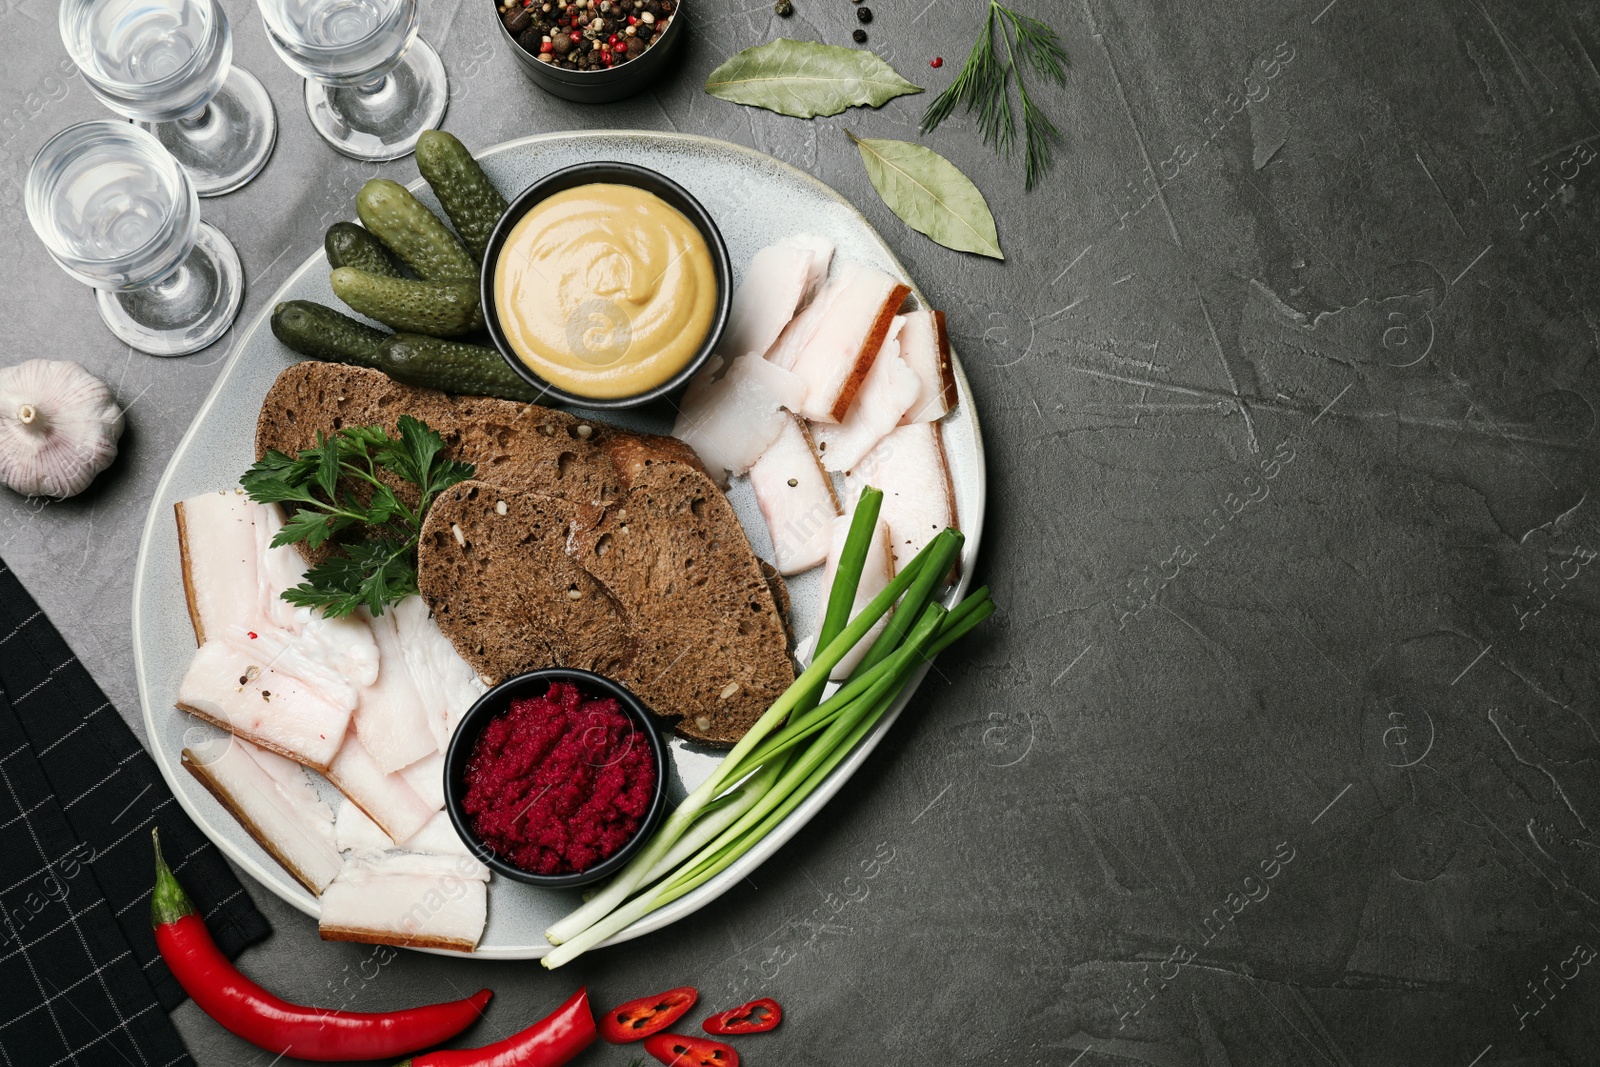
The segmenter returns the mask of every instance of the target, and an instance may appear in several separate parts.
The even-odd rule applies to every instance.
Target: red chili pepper
[[[646,1052],[669,1067],[739,1067],[739,1056],[736,1050],[723,1043],[702,1038],[675,1034],[659,1034],[646,1040],[644,1047]]]
[[[433,1051],[406,1061],[399,1067],[559,1067],[567,1063],[596,1040],[597,1031],[586,988],[582,988],[548,1016],[524,1030],[501,1041],[478,1049]]]
[[[437,1044],[458,1034],[478,1018],[492,994],[487,988],[467,999],[387,1013],[361,1013],[303,1007],[282,1000],[243,976],[217,947],[199,915],[163,859],[154,831],[157,879],[152,895],[152,922],[158,949],[177,982],[204,1012],[234,1034],[267,1051],[301,1060],[326,1061],[389,1059]]]
[[[777,1027],[782,1020],[782,1009],[776,1001],[770,998],[760,998],[738,1007],[716,1014],[705,1020],[701,1027],[708,1033],[718,1035],[735,1035],[767,1032]]]
[[[668,1028],[691,1009],[698,1000],[698,991],[693,987],[679,987],[654,996],[638,998],[605,1013],[600,1020],[600,1034],[607,1042],[619,1044],[642,1040]]]

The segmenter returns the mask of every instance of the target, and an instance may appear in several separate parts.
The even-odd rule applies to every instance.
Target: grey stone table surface
[[[856,11],[846,0],[796,0],[793,20],[777,20],[767,0],[691,0],[688,54],[654,92],[604,108],[562,104],[529,85],[493,29],[488,0],[427,0],[422,21],[452,80],[447,126],[472,146],[563,128],[675,128],[755,146],[820,176],[867,212],[949,320],[986,424],[991,501],[981,570],[1002,610],[986,631],[946,657],[891,736],[825,813],[749,881],[691,920],[551,975],[534,966],[400,956],[382,966],[365,947],[319,943],[313,923],[253,886],[277,932],[241,959],[252,975],[291,998],[382,1009],[490,984],[501,998],[474,1039],[509,1033],[586,981],[602,1003],[692,982],[710,1007],[771,993],[790,1011],[777,1035],[743,1042],[748,1063],[1271,1064],[1599,1063],[1600,976],[1585,969],[1600,944],[1600,591],[1596,408],[1600,395],[1600,8],[1529,0],[1016,0],[1059,27],[1073,60],[1067,87],[1042,94],[1064,134],[1054,171],[1030,194],[962,117],[927,138],[987,193],[1009,258],[1002,264],[945,251],[900,224],[877,199],[844,132],[913,139],[926,96],[811,123],[735,106],[701,93],[705,73],[733,51],[783,34],[847,44]],[[234,342],[166,361],[122,349],[98,323],[89,294],[54,267],[26,224],[19,194],[28,160],[54,129],[103,114],[64,58],[49,0],[0,0],[0,364],[38,355],[77,359],[108,380],[130,412],[123,457],[83,498],[44,506],[0,492],[0,555],[16,569],[138,730],[129,639],[131,564],[153,486]],[[339,158],[310,131],[296,81],[270,51],[250,3],[228,0],[240,63],[262,78],[280,109],[281,142],[261,178],[202,208],[243,253],[249,320],[372,174],[414,178],[413,162],[365,166]],[[950,83],[983,15],[979,0],[871,0],[871,47],[930,90]],[[175,1018],[200,1065],[267,1063],[188,1005]],[[627,1049],[590,1051],[582,1064],[626,1064]]]

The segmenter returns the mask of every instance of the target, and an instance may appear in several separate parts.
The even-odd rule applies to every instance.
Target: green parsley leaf
[[[427,492],[430,499],[439,493],[462,481],[471,479],[476,471],[472,464],[459,461],[445,461],[434,470],[427,487]]]
[[[319,433],[316,446],[293,456],[273,450],[247,471],[240,481],[252,501],[298,504],[274,538],[272,545],[304,544],[312,550],[333,544],[332,553],[306,571],[303,583],[283,593],[285,602],[319,609],[329,618],[343,617],[363,607],[378,616],[387,606],[418,592],[416,548],[427,509],[439,492],[475,474],[473,464],[441,458],[445,445],[439,434],[412,416],[400,416],[397,438],[380,426],[348,427],[329,437]],[[395,479],[414,488],[419,498],[416,508],[409,507],[396,490]]]
[[[317,450],[320,454],[315,476],[316,484],[328,498],[333,497],[341,472],[341,460],[340,451],[336,444],[327,441],[319,430]]]
[[[310,495],[296,485],[298,460],[274,449],[250,468],[241,479],[241,484],[251,498],[262,503],[273,503],[292,500],[306,500]]]
[[[279,547],[304,541],[312,548],[317,548],[329,538],[334,531],[331,526],[332,517],[324,513],[309,509],[299,509],[287,520],[272,540],[272,547]]]

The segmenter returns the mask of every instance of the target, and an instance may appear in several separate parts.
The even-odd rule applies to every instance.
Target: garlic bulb
[[[80,492],[115,459],[125,419],[109,388],[76,362],[34,359],[0,370],[0,482],[26,496],[70,497]]]

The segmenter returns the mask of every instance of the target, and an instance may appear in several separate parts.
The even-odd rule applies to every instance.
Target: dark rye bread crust
[[[605,504],[620,493],[620,483],[602,446],[612,429],[550,408],[490,398],[452,396],[439,391],[403,385],[377,370],[318,361],[304,361],[283,370],[264,401],[256,432],[256,458],[273,449],[292,454],[315,445],[318,432],[328,434],[346,426],[381,425],[393,432],[401,414],[408,414],[428,424],[444,438],[447,457],[474,463],[478,479],[517,489],[528,489],[580,503]]]
[[[579,509],[567,552],[606,587],[632,621],[639,650],[623,680],[649,707],[677,717],[675,732],[689,740],[731,747],[794,680],[785,621],[767,575],[751,549],[731,505],[686,445],[672,438],[618,435],[605,444],[628,495],[609,509]]]
[[[475,480],[461,483],[440,495],[430,508],[419,542],[419,584],[440,628],[467,662],[485,679],[497,682],[524,671],[560,665],[618,677],[632,661],[636,640],[620,608],[600,584],[566,555],[566,543],[576,504],[539,493],[511,490]]]

